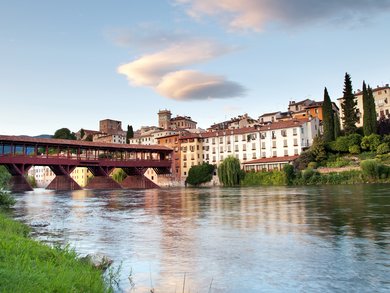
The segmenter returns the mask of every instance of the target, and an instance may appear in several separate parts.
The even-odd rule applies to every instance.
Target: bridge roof
[[[115,150],[132,151],[140,150],[141,151],[145,150],[156,151],[172,151],[172,149],[165,146],[159,145],[151,145],[129,144],[120,144],[110,143],[94,142],[75,140],[55,139],[37,138],[25,136],[10,136],[0,135],[0,143],[11,143],[31,145],[43,145],[54,146],[73,147],[94,148]]]

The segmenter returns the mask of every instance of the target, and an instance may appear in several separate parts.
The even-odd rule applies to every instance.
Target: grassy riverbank
[[[30,229],[25,225],[9,218],[4,210],[0,207],[0,292],[107,292],[106,287],[100,270],[94,268],[89,264],[78,259],[77,255],[73,250],[57,248],[53,248],[33,240],[28,237]]]

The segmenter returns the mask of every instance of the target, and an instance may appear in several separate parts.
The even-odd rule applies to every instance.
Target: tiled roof
[[[288,162],[293,161],[299,157],[300,156],[283,156],[285,157],[281,157],[263,158],[254,160],[242,163],[245,165],[253,164],[272,163]]]

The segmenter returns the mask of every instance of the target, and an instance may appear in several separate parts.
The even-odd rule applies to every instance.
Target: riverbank
[[[89,264],[80,260],[75,252],[71,249],[53,248],[33,240],[28,237],[30,231],[29,227],[12,219],[4,212],[0,210],[0,292],[107,292],[106,287],[102,275],[102,271],[94,268]]]

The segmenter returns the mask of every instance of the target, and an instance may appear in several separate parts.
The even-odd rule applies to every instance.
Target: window
[[[281,130],[281,135],[284,137],[288,136],[287,135],[286,130]]]
[[[256,148],[256,143],[252,143],[252,150],[255,150]]]
[[[265,139],[266,137],[266,133],[261,133],[260,135],[261,139]]]
[[[276,141],[272,141],[272,148],[276,148]]]
[[[298,149],[294,149],[294,155],[298,155],[299,154]]]
[[[260,148],[264,149],[266,148],[266,146],[265,141],[264,143],[263,141],[261,145],[263,146]]]
[[[277,152],[275,151],[273,151],[273,157],[276,157],[277,156]]]
[[[287,141],[287,139],[285,139],[284,142],[284,147],[287,147],[288,146]]]
[[[239,136],[235,135],[235,142],[238,142],[238,137]]]
[[[243,147],[243,151],[246,151],[246,145],[244,143]]]
[[[286,150],[288,149],[284,150],[284,156],[288,156],[288,150]]]
[[[294,128],[293,131],[293,135],[297,135],[297,128]]]
[[[272,139],[276,139],[276,136],[275,131],[272,131]]]
[[[262,152],[262,158],[266,158],[266,152]]]
[[[252,154],[252,159],[256,159],[256,153],[254,151]]]
[[[298,141],[295,137],[294,140],[294,146],[298,146]]]

